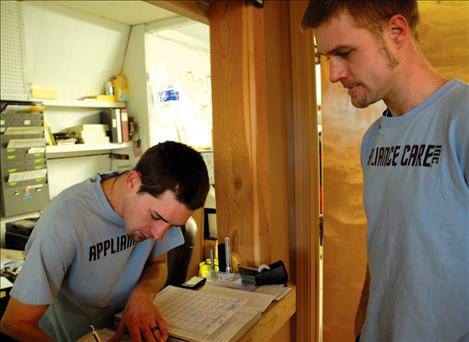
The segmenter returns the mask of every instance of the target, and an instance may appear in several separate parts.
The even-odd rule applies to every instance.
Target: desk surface
[[[296,286],[289,284],[292,289],[286,296],[279,301],[272,303],[262,315],[261,319],[241,337],[239,341],[245,342],[250,341],[265,341],[270,340],[277,331],[293,316],[296,311]]]
[[[10,249],[1,248],[0,251],[0,257],[1,261],[10,260],[24,260],[25,258],[25,256],[24,251],[20,250],[16,250]]]

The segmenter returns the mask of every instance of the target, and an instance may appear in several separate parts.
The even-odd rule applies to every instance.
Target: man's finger
[[[142,342],[141,337],[140,331],[137,327],[133,326],[132,328],[128,327],[129,332],[131,337],[131,341],[134,342]]]
[[[123,321],[122,320],[119,324],[115,334],[113,336],[109,341],[110,342],[117,342],[121,341],[125,333],[125,325]]]
[[[169,333],[167,325],[163,318],[162,319],[160,315],[160,318],[157,319],[156,323],[161,336],[164,340],[166,340],[168,339],[168,335]]]
[[[163,336],[159,328],[157,327],[156,326],[153,330],[153,333],[155,337],[158,342],[166,341],[167,339],[167,337],[163,337]]]
[[[159,340],[154,336],[154,331],[152,329],[148,328],[149,329],[142,330],[142,333],[145,339],[145,342],[154,342]]]

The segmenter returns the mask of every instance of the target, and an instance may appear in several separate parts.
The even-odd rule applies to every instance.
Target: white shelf
[[[123,102],[98,101],[94,100],[43,100],[43,105],[47,107],[64,107],[87,108],[125,108],[126,104]]]
[[[59,157],[63,155],[78,154],[76,153],[85,152],[88,154],[91,152],[108,151],[119,149],[128,148],[132,146],[132,142],[127,142],[125,143],[115,143],[94,145],[82,144],[62,145],[46,146],[47,157]]]

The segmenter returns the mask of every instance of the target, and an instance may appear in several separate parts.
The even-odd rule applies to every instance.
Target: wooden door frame
[[[317,113],[316,108],[313,39],[311,30],[303,32],[298,28],[308,1],[289,1],[291,65],[291,112],[288,118],[288,141],[284,141],[288,146],[289,179],[288,183],[290,203],[289,212],[290,258],[291,281],[296,284],[297,298],[297,311],[291,327],[293,331],[292,339],[302,341],[317,341],[319,337],[318,317],[319,309],[319,186],[317,123]],[[163,1],[147,0],[147,2],[209,25],[208,9],[211,1]]]

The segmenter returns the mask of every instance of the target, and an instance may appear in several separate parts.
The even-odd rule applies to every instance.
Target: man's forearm
[[[32,341],[39,342],[53,342],[53,340],[42,330],[36,325],[26,324],[15,326],[11,326],[7,323],[2,322],[1,331],[5,334],[13,338],[17,341],[22,342],[28,342]]]
[[[152,296],[161,289],[164,285],[166,280],[167,274],[167,268],[166,263],[162,262],[153,262],[146,265],[143,272],[139,282],[136,287],[132,291],[131,296],[136,295],[142,295],[146,294]]]
[[[20,301],[13,296],[11,296],[6,309],[1,320],[0,325],[2,332],[18,341],[33,341],[37,342],[48,341],[53,341],[44,331],[40,329],[38,323],[41,318],[48,307],[48,305],[34,305],[26,304]]]

